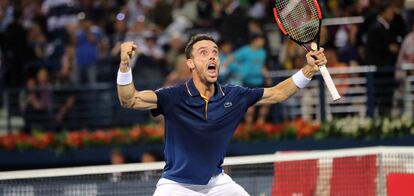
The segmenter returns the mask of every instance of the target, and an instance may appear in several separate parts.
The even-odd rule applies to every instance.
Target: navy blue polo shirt
[[[157,108],[151,111],[154,116],[164,114],[165,126],[165,145],[164,152],[166,164],[164,168],[164,172],[162,177],[181,183],[194,184],[202,185],[207,183],[211,177],[222,172],[222,163],[229,143],[233,134],[248,108],[257,102],[263,95],[263,88],[258,88],[252,89],[231,85],[227,85],[223,87],[216,83],[215,89],[215,94],[206,102],[202,97],[196,88],[192,80],[177,86],[159,89],[155,91],[157,98]]]

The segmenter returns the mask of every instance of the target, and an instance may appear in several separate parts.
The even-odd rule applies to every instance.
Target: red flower
[[[284,128],[285,130],[285,125],[282,123],[278,124],[273,125],[272,130],[271,128],[271,133],[274,134],[278,134],[282,132],[283,132]]]
[[[126,141],[127,137],[128,136],[121,131],[122,130],[117,129],[113,129],[111,130],[107,133],[109,141],[109,142],[122,143]]]
[[[141,127],[141,129],[144,135],[150,137],[162,137],[164,136],[164,132],[162,128],[158,127],[147,127],[143,126],[145,127]]]
[[[30,138],[30,140],[32,144],[32,146],[38,149],[44,149],[53,143],[54,139],[54,137],[53,133],[49,132],[47,133],[42,133],[38,135],[34,135],[36,136]]]
[[[130,137],[132,141],[134,141],[138,140],[141,136],[142,132],[140,128],[137,126],[136,126],[132,128],[129,133],[129,137]]]
[[[73,131],[68,133],[65,142],[65,144],[71,147],[77,148],[82,146],[84,139],[86,139],[85,135],[87,135],[87,132],[83,131]]]
[[[236,130],[234,134],[234,138],[239,139],[247,139],[249,138],[249,134],[248,127],[244,124],[239,124],[239,125]]]
[[[297,129],[297,138],[301,139],[302,138],[309,137],[315,134],[315,132],[319,130],[320,128],[320,126],[319,125],[315,125],[311,123],[308,123],[304,121],[302,122],[301,123],[299,127],[301,127]]]
[[[12,135],[6,135],[1,137],[0,138],[0,144],[4,149],[8,150],[12,150],[14,149],[16,144],[16,140],[14,136]]]
[[[91,132],[90,136],[90,140],[93,142],[108,144],[110,144],[112,141],[115,134],[114,135],[111,131],[107,131],[101,129]]]

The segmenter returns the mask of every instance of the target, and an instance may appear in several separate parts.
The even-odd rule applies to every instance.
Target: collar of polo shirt
[[[192,97],[200,96],[201,97],[199,92],[194,83],[192,79],[191,79],[185,83],[187,92],[189,96],[190,95]],[[213,96],[211,97],[209,101],[213,101],[221,98],[225,96],[224,90],[222,86],[217,82],[215,82],[215,87],[216,91],[215,91]],[[218,92],[217,90],[218,88]]]

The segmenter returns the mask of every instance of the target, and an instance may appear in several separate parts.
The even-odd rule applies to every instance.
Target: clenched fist
[[[133,42],[125,42],[121,44],[121,48],[120,59],[121,59],[120,66],[129,66],[130,61],[133,56],[135,54],[137,47]]]

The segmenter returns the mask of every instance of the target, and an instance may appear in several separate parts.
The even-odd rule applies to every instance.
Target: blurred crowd
[[[222,65],[220,76],[220,82],[239,84],[251,87],[271,85],[273,81],[268,78],[268,70],[293,69],[299,68],[305,63],[304,50],[280,35],[280,43],[271,43],[270,33],[275,31],[276,27],[271,10],[275,2],[267,0],[0,0],[0,79],[2,88],[25,88],[29,89],[102,83],[114,83],[119,59],[120,44],[125,41],[134,41],[138,46],[139,54],[132,59],[133,74],[137,84],[148,85],[144,88],[155,88],[165,85],[172,85],[188,79],[190,74],[185,65],[184,46],[190,35],[197,33],[209,33],[219,40]],[[321,46],[325,47],[330,67],[369,65],[395,68],[405,63],[414,63],[414,36],[412,32],[413,22],[412,11],[405,8],[403,0],[386,1],[380,0],[321,0],[320,2],[325,18],[360,16],[364,18],[363,23],[358,23],[324,26],[321,31]],[[25,103],[36,109],[44,107],[49,103],[47,91],[31,95],[29,91]],[[63,115],[75,102],[74,97],[65,96],[56,119],[61,120]],[[260,114],[267,115],[267,110],[263,109]],[[393,71],[387,73],[395,75]]]
[[[34,79],[38,71],[45,68],[52,84],[62,84],[71,83],[80,84],[102,82],[107,82],[112,78],[100,73],[111,73],[118,62],[119,44],[124,41],[134,41],[139,47],[140,55],[133,60],[133,66],[145,64],[144,67],[159,66],[161,76],[166,76],[176,69],[176,65],[182,63],[181,55],[185,43],[191,33],[202,32],[214,32],[226,49],[225,53],[229,54],[250,43],[250,38],[260,34],[267,39],[264,25],[273,23],[272,8],[274,2],[258,0],[99,0],[0,0],[1,69],[2,80],[6,87],[23,87],[27,81]],[[328,49],[334,49],[332,57],[337,64],[344,63],[354,65],[359,64],[390,65],[395,65],[402,43],[412,26],[412,16],[404,7],[404,1],[358,0],[326,0],[320,2],[325,18],[338,17],[363,16],[365,20],[363,24],[349,24],[323,27],[321,45]],[[276,63],[283,69],[293,69],[303,65],[303,50],[287,39],[280,47],[280,53],[266,57],[266,63],[269,58],[278,57]],[[168,80],[177,80],[182,74],[178,71]],[[264,47],[270,47],[266,42]]]

